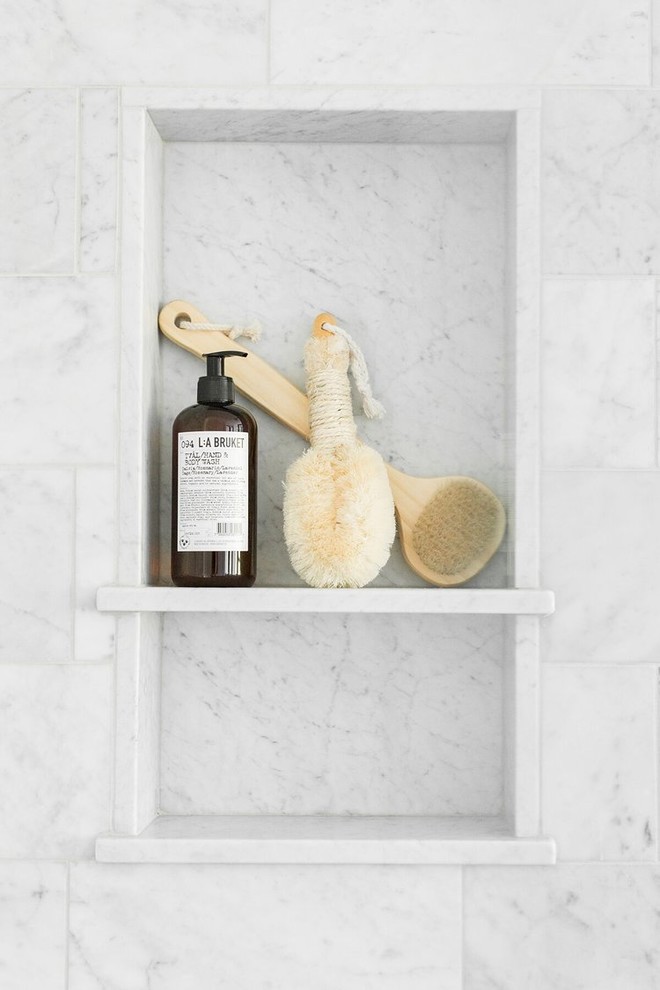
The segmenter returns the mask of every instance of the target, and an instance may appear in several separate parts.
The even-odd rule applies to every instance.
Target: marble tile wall
[[[216,615],[168,614],[164,622],[162,689],[161,798],[163,811],[173,814],[488,814],[499,814],[502,801],[502,689],[503,619],[495,616],[408,617],[382,616],[375,629],[373,615],[251,615],[249,625],[242,616],[224,618],[221,643]]]
[[[4,990],[119,990],[352,986],[377,990],[527,990],[655,990],[660,980],[658,937],[657,675],[660,662],[660,547],[656,345],[660,242],[660,0],[562,0],[558,2],[385,0],[311,5],[298,0],[90,5],[26,0],[3,18],[0,98],[5,126],[0,155],[0,297],[5,309],[0,380],[12,423],[0,435],[0,526],[5,565],[0,572],[0,777],[0,984]],[[94,835],[110,825],[113,628],[92,606],[94,589],[114,574],[115,469],[117,108],[120,86],[265,84],[313,87],[318,84],[493,85],[513,83],[543,87],[543,581],[557,591],[557,614],[543,626],[543,826],[558,838],[560,864],[546,868],[338,868],[98,867],[91,861]]]

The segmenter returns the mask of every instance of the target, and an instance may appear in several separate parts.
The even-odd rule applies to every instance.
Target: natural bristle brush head
[[[388,465],[388,474],[394,498],[402,553],[409,566],[423,579],[439,587],[452,587],[463,584],[482,570],[500,546],[506,527],[505,511],[497,496],[483,483],[467,476],[423,477],[411,476]]]
[[[440,487],[422,511],[412,529],[412,541],[414,549],[424,564],[439,575],[460,578],[484,553],[485,549],[494,551],[501,541],[504,530],[504,511],[502,505],[489,489],[471,478],[455,478],[452,484]]]

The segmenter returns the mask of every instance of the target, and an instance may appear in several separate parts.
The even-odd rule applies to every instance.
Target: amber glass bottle
[[[257,426],[254,417],[246,410],[235,404],[233,380],[224,374],[224,360],[231,356],[248,356],[241,351],[224,351],[207,354],[207,374],[198,380],[198,404],[184,409],[174,420],[172,440],[172,516],[171,569],[173,582],[179,586],[252,586],[256,576]]]

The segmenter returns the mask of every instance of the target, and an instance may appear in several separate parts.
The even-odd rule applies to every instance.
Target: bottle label
[[[249,437],[246,432],[203,431],[199,432],[181,432],[178,436],[178,522],[177,549],[181,552],[210,551],[244,551],[248,549],[248,467]]]

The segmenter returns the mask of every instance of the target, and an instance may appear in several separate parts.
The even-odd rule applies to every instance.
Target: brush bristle
[[[286,477],[283,510],[285,540],[294,570],[311,586],[321,588],[360,588],[371,582],[388,560],[395,533],[394,507],[386,470],[381,457],[373,450],[361,444],[337,447],[330,453],[311,447],[289,467]]]
[[[459,575],[492,546],[492,553],[496,549],[501,525],[502,507],[495,495],[477,484],[466,481],[457,481],[439,490],[422,511],[413,529],[412,536],[413,546],[423,563],[432,570],[442,575]]]

